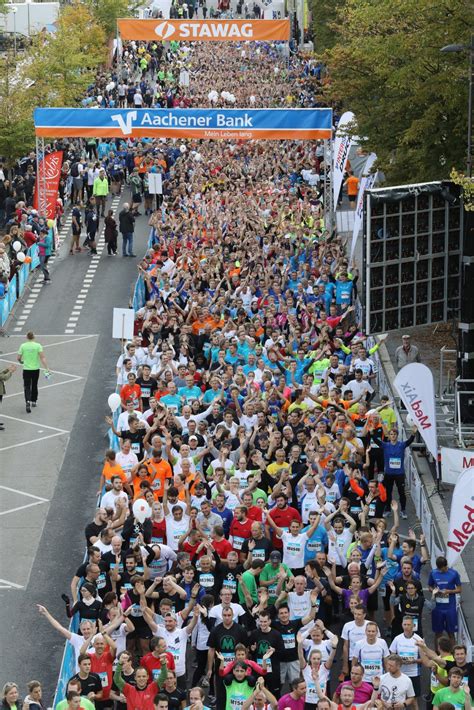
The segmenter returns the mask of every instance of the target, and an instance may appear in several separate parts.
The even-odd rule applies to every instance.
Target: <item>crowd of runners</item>
[[[441,556],[422,582],[421,575],[430,562],[423,536],[399,535],[400,520],[407,518],[404,459],[413,437],[400,437],[390,400],[377,391],[376,345],[369,346],[356,316],[358,274],[338,236],[325,230],[322,205],[325,166],[320,145],[307,143],[143,141],[139,144],[90,140],[85,148],[95,170],[130,192],[128,230],[144,201],[151,229],[150,245],[138,266],[147,301],[136,314],[135,333],[116,362],[118,411],[106,421],[119,444],[107,450],[102,471],[97,471],[100,504],[84,532],[88,558],[72,567],[63,618],[57,619],[41,604],[39,624],[50,622],[73,646],[76,667],[58,710],[125,710],[269,710],[332,710],[338,708],[471,708],[474,691],[474,670],[464,646],[455,644],[460,577]],[[174,46],[165,51],[161,46],[129,45],[118,75],[101,77],[89,93],[94,105],[140,105],[150,86],[151,104],[168,105],[317,106],[319,80],[314,66],[297,56],[288,63],[279,46],[261,45]],[[71,143],[70,160],[81,163],[82,184],[69,180],[78,214],[87,193],[87,156]],[[147,193],[147,172],[162,172],[165,192],[158,205]],[[9,682],[3,691],[3,709],[18,710],[20,688]],[[40,683],[31,683],[23,706],[43,706]],[[107,193],[93,210],[100,220],[107,204]],[[68,629],[72,616],[78,620],[77,631]]]

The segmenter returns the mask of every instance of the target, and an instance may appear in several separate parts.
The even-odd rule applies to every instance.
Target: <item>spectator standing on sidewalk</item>
[[[415,362],[421,362],[418,347],[414,345],[411,345],[411,336],[405,333],[402,337],[402,344],[395,350],[395,358],[397,371],[401,370],[406,365]]]
[[[106,218],[105,219],[105,224],[104,239],[107,245],[107,251],[109,256],[117,254],[117,224],[114,218],[113,214],[113,210],[109,210]]]
[[[119,229],[122,236],[122,256],[125,257],[129,256],[134,258],[133,247],[135,218],[130,209],[129,203],[124,203],[123,209],[119,214]]]
[[[41,364],[46,371],[48,368],[44,354],[42,345],[35,340],[35,334],[30,330],[27,334],[27,341],[20,346],[17,359],[23,366],[23,377],[26,408],[27,413],[31,413],[31,406],[36,407],[38,396],[38,382]]]
[[[99,175],[95,179],[93,185],[93,195],[96,199],[96,205],[97,217],[99,217],[99,212],[104,219],[105,217],[105,206],[107,197],[109,193],[109,183],[104,169],[102,167],[99,171]]]
[[[38,242],[39,252],[40,267],[44,278],[43,283],[50,283],[51,281],[50,275],[47,266],[48,262],[53,250],[53,238],[52,229],[43,228],[40,232],[40,241]]]

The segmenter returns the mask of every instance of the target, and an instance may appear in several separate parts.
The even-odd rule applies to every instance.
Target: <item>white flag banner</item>
[[[474,468],[474,451],[470,451],[461,449],[457,449],[442,447],[441,450],[441,460],[442,480],[443,482],[455,485],[457,482],[461,473],[468,468]]]
[[[355,116],[351,111],[346,111],[340,118],[335,134],[333,150],[333,191],[334,207],[336,207],[350,150],[352,143],[352,136],[348,134],[348,126],[355,121]]]
[[[395,387],[425,443],[437,463],[438,457],[438,452],[436,423],[434,383],[431,371],[427,366],[420,363],[410,363],[402,368],[398,373],[394,381]]]
[[[377,173],[369,174],[375,162],[377,157],[375,153],[371,153],[368,157],[364,166],[359,184],[359,189],[357,199],[356,212],[355,210],[350,259],[352,262],[358,237],[362,223],[363,217],[364,198],[366,190],[370,190],[372,188],[376,178]]]
[[[474,532],[474,489],[473,485],[474,477],[474,468],[468,468],[461,473],[456,484],[453,494],[451,505],[449,525],[449,531],[447,543],[447,556],[448,566],[452,566],[457,559],[466,547]]]

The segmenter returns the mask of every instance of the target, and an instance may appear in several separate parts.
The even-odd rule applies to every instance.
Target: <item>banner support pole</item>
[[[120,50],[120,36],[119,31],[118,22],[116,19],[116,42],[117,62],[118,74],[117,79],[117,83],[121,83],[122,71],[122,53]]]
[[[335,207],[333,197],[333,139],[324,139],[324,161],[325,165],[324,186],[324,215],[325,227],[331,234],[335,226]]]

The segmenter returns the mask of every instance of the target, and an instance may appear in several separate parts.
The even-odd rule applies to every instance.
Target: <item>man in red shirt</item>
[[[237,506],[234,511],[234,517],[230,526],[230,540],[233,550],[240,554],[244,541],[249,539],[251,536],[251,532],[252,520],[247,517],[247,508],[244,506]]]
[[[134,686],[124,680],[122,676],[122,667],[120,663],[117,665],[114,676],[114,682],[118,689],[127,698],[127,710],[154,710],[154,706],[153,702],[154,698],[159,692],[165,681],[167,676],[167,662],[164,657],[159,677],[155,682],[149,683],[148,674],[146,670],[142,667],[137,668],[135,672],[135,678],[136,686]]]
[[[103,691],[102,701],[109,700],[110,691],[112,684],[113,666],[116,650],[116,646],[111,637],[105,633],[96,635],[93,645],[93,652],[88,653],[91,659],[91,672],[96,673],[101,680]]]
[[[288,499],[285,493],[281,493],[277,495],[275,502],[277,506],[271,510],[269,514],[276,525],[288,532],[291,522],[294,520],[300,523],[302,522],[301,516],[298,510],[288,505]],[[271,534],[271,538],[274,549],[282,550],[283,545],[281,539],[278,538],[272,529]],[[269,531],[269,525],[265,526]]]
[[[222,561],[227,561],[227,557],[229,553],[233,549],[231,544],[224,536],[224,530],[222,526],[215,526],[211,532],[210,536],[212,541],[212,546],[219,556]]]
[[[242,496],[242,501],[247,509],[247,517],[256,522],[263,523],[263,512],[261,508],[253,504],[253,496],[251,492],[244,492]]]
[[[146,669],[149,675],[149,682],[153,682],[158,678],[162,668],[164,657],[166,657],[168,670],[175,670],[175,665],[173,655],[169,652],[166,651],[166,642],[164,638],[157,637],[153,637],[150,642],[150,646],[151,652],[143,656],[141,660],[141,666]]]
[[[141,411],[142,405],[141,398],[142,394],[140,385],[136,384],[136,377],[135,373],[131,372],[127,376],[127,384],[121,387],[120,394],[123,409],[126,409],[127,402],[133,401],[134,409]]]

